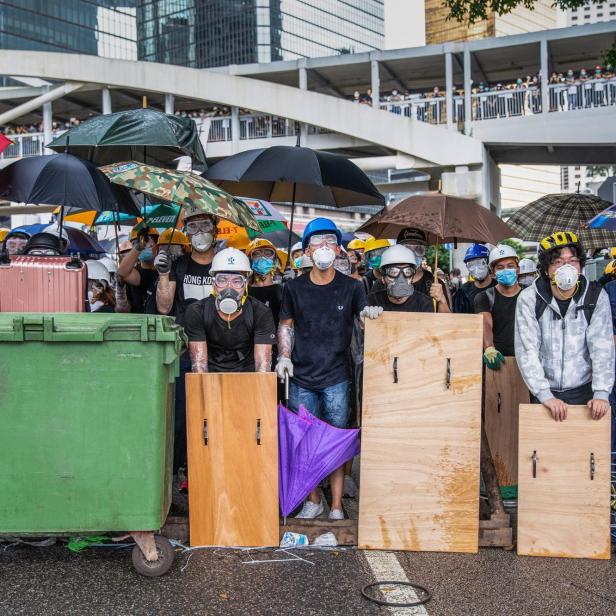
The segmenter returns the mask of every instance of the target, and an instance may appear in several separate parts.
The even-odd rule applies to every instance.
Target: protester
[[[334,263],[334,268],[341,273],[348,276],[351,276],[352,268],[351,262],[348,255],[342,246],[340,252],[336,257]]]
[[[413,281],[417,269],[415,252],[402,245],[394,245],[383,253],[379,270],[384,287],[380,289],[373,289],[368,296],[368,305],[381,307],[385,311],[422,312],[433,312],[433,303],[429,297],[415,289]]]
[[[249,259],[253,275],[251,284],[248,289],[248,294],[269,307],[272,312],[276,328],[278,324],[280,308],[282,299],[282,286],[274,283],[274,275],[278,259],[276,248],[268,239],[254,239],[246,248],[245,252]]]
[[[381,257],[385,250],[389,248],[391,243],[386,239],[380,239],[370,238],[365,242],[364,251],[364,259],[366,271],[362,279],[365,292],[369,293],[373,286],[377,281],[377,277],[375,272],[380,266]]]
[[[360,279],[365,272],[364,254],[365,242],[359,238],[355,238],[348,243],[346,249],[351,263],[352,273],[351,275],[355,278]]]
[[[483,345],[484,349],[483,360],[487,367],[494,370],[499,369],[505,357],[515,356],[514,341],[515,311],[517,300],[521,291],[521,287],[518,281],[519,267],[519,259],[514,248],[507,245],[499,245],[490,252],[489,259],[489,268],[496,281],[496,285],[476,294],[474,301],[475,312],[483,315]]]
[[[616,453],[616,383],[610,393],[609,399],[611,410],[611,440],[612,464],[616,463],[614,451]],[[604,288],[608,296],[610,304],[612,320],[612,333],[615,343],[616,341],[616,279],[607,283]]]
[[[131,249],[121,261],[117,271],[121,281],[126,285],[126,295],[131,313],[156,313],[155,296],[156,286],[158,279],[158,274],[154,267],[154,261],[157,250],[157,243],[159,236],[157,229],[144,227],[137,225],[131,231],[130,237]]]
[[[311,271],[314,265],[310,256],[306,254],[300,258],[298,269],[298,277]]]
[[[115,294],[112,286],[110,273],[104,263],[100,260],[86,260],[87,276],[87,295],[89,312],[96,313],[111,313],[115,312]]]
[[[272,347],[276,339],[276,332],[271,310],[261,302],[248,295],[248,280],[251,273],[251,265],[247,255],[234,248],[226,248],[217,253],[212,260],[210,272],[213,277],[213,295],[193,303],[187,308],[185,316],[185,328],[189,343],[192,371],[197,373],[214,372],[267,372],[271,370]]]
[[[531,402],[544,404],[550,411],[555,420],[566,420],[568,404],[588,404],[594,419],[600,419],[609,409],[608,399],[614,383],[614,339],[608,333],[611,320],[610,304],[607,295],[598,283],[588,281],[581,273],[585,261],[584,250],[573,232],[556,232],[540,241],[539,250],[539,278],[519,295],[516,310],[515,333],[515,356],[522,375],[531,395]]]
[[[58,235],[47,232],[41,232],[33,235],[28,239],[23,249],[23,254],[34,256],[59,256],[64,254],[64,247]]]
[[[519,263],[519,272],[518,281],[521,287],[525,288],[529,286],[533,283],[537,276],[537,267],[536,262],[531,259],[527,258],[522,258]]]
[[[304,253],[302,249],[302,245],[301,241],[294,244],[291,248],[291,259],[296,269],[299,269],[299,260]]]
[[[599,283],[604,287],[610,282],[616,280],[616,259],[611,259],[607,264],[604,269],[603,275],[599,279]]]
[[[22,253],[28,241],[29,237],[27,234],[19,231],[10,231],[5,237],[3,241],[3,245],[9,255],[17,255]]]
[[[490,252],[488,248],[482,244],[472,244],[467,250],[464,257],[464,262],[474,280],[464,283],[455,294],[453,300],[453,313],[474,313],[474,300],[476,295],[482,291],[496,284],[489,272],[488,259]]]
[[[326,218],[316,218],[307,224],[302,239],[302,247],[311,257],[315,266],[310,273],[288,282],[284,289],[278,334],[278,359],[276,370],[280,379],[290,378],[289,405],[296,412],[301,404],[309,411],[335,427],[346,428],[349,414],[349,369],[347,353],[350,345],[355,317],[370,318],[375,311],[366,306],[366,297],[361,283],[336,271],[333,266],[336,256],[340,252],[341,232],[332,221]],[[343,519],[342,501],[344,470],[342,466],[329,476],[332,496],[330,519]],[[303,518],[315,518],[324,511],[316,488],[309,496],[298,517]]]

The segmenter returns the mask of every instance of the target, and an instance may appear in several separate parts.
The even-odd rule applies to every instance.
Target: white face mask
[[[472,263],[468,265],[469,271],[473,278],[479,281],[483,281],[487,277],[489,272],[487,263]]]
[[[557,287],[562,291],[569,291],[575,287],[579,278],[579,273],[575,267],[569,264],[564,264],[555,271],[553,279]]]
[[[206,252],[212,246],[214,239],[213,234],[204,232],[199,232],[190,237],[192,247],[198,252]]]
[[[334,250],[325,246],[326,247],[321,247],[314,251],[312,258],[314,263],[319,270],[326,270],[330,268],[334,262],[336,255]]]

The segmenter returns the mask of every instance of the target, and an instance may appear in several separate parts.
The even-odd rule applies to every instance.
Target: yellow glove
[[[483,360],[487,367],[493,370],[499,369],[501,364],[505,361],[504,357],[494,346],[490,346],[485,349],[483,356]]]

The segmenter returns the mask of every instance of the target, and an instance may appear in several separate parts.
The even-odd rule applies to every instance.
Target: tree
[[[501,244],[507,245],[513,248],[520,259],[525,257],[525,249],[523,243],[514,239],[505,239],[498,243]]]
[[[533,10],[537,0],[444,0],[444,5],[450,9],[450,18],[454,19],[460,22],[467,22],[472,24],[485,19],[493,12],[501,15],[509,13],[516,8],[520,6]],[[597,3],[603,2],[603,0],[554,0],[554,4],[562,9],[578,8],[584,6],[590,2]]]
[[[450,268],[450,253],[443,244],[439,244],[438,255],[438,267],[444,271],[444,272],[448,272]],[[428,246],[426,249],[426,259],[428,263],[434,272],[434,268],[435,246]]]

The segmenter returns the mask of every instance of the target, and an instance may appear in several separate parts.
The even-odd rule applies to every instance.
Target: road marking
[[[410,581],[407,576],[394,553],[382,551],[364,550],[362,553],[376,581]],[[417,600],[418,596],[412,588],[399,586],[401,587],[392,587],[392,591],[386,594],[385,600],[393,602],[408,602]],[[424,605],[420,606],[405,608],[401,607],[390,607],[386,608],[390,614],[397,616],[407,616],[416,615],[427,616],[428,613]]]

